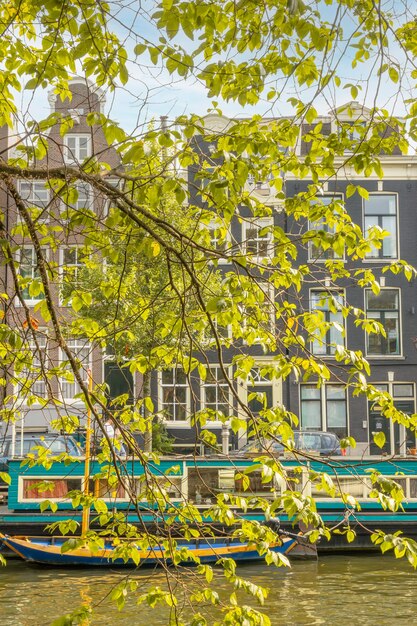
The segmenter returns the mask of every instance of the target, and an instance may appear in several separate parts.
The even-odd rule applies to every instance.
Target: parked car
[[[75,457],[79,457],[83,455],[83,451],[74,438],[66,435],[57,435],[49,433],[25,433],[23,436],[23,447],[20,434],[17,434],[15,440],[15,450],[14,457],[26,456],[30,451],[38,446],[41,446],[50,450],[52,455],[58,455],[65,452]],[[12,436],[0,437],[0,472],[8,472],[8,462],[12,455]]]
[[[317,431],[294,431],[294,437],[295,449],[318,453],[322,456],[329,456],[331,455],[338,456],[342,455],[339,438],[333,433]],[[286,449],[281,442],[264,438],[250,440],[248,443],[238,450],[237,455],[251,457],[262,454],[272,454],[276,456],[284,455]]]

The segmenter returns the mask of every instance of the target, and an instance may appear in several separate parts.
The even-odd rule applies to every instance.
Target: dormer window
[[[68,112],[71,117],[76,124],[79,124],[81,120],[81,116],[84,115],[84,108],[76,108],[72,109],[68,109]]]
[[[77,134],[67,134],[64,138],[64,161],[69,164],[78,162],[80,163],[91,156],[91,138],[89,135]]]
[[[346,130],[348,139],[351,141],[359,141],[363,139],[366,133],[366,121],[359,121],[355,122],[344,123],[342,125]]]
[[[352,145],[347,144],[344,150],[345,153],[353,152],[356,147],[367,135],[367,130],[371,117],[371,110],[355,101],[351,101],[334,110],[330,113],[333,118],[332,123],[332,131],[345,141],[352,142]]]

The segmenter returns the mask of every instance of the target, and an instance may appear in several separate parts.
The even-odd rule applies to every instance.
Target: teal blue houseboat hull
[[[372,457],[367,459],[337,458],[324,462],[320,458],[306,462],[283,459],[282,462],[289,475],[296,464],[304,468],[305,473],[325,471],[337,481],[339,488],[354,495],[360,504],[360,509],[349,506],[340,499],[327,497],[312,485],[308,494],[315,498],[318,512],[327,526],[343,528],[347,521],[357,533],[357,540],[349,545],[344,535],[335,535],[331,542],[323,541],[318,545],[318,552],[341,550],[359,550],[372,548],[370,533],[379,529],[387,533],[399,531],[417,540],[417,457],[397,458]],[[54,462],[48,471],[39,466],[21,468],[21,460],[10,461],[11,482],[7,507],[0,505],[0,531],[9,534],[43,534],[45,525],[70,518],[77,522],[81,522],[81,509],[73,509],[69,494],[72,489],[81,489],[84,466],[83,460],[67,465]],[[241,473],[254,462],[241,457],[232,458],[220,457],[197,457],[163,458],[159,464],[148,463],[147,471],[166,490],[174,506],[180,506],[183,501],[192,502],[199,509],[203,521],[223,531],[229,528],[211,516],[209,512],[219,493],[239,494]],[[106,502],[108,509],[123,515],[128,523],[146,525],[155,531],[163,527],[165,512],[149,502],[138,500],[134,508],[121,487],[109,488],[103,478],[103,469],[95,459],[91,468],[91,477],[98,476],[94,489],[96,494]],[[384,510],[378,501],[370,497],[371,488],[369,474],[372,468],[402,485],[406,499],[402,508],[395,511]],[[264,484],[254,472],[249,475],[250,485],[241,495],[274,498],[285,486]],[[143,478],[144,469],[138,460],[128,459],[120,465],[122,475],[137,477],[138,485]],[[265,522],[265,515],[258,509],[240,510],[235,506],[235,514],[242,518]],[[283,512],[278,512],[283,530],[293,530],[293,521]],[[55,503],[57,510],[40,513],[40,504],[45,498]],[[36,486],[43,481],[49,482],[50,490],[36,493]],[[296,489],[304,489],[303,484]]]

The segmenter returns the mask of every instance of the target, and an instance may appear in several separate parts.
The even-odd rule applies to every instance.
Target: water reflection
[[[278,570],[264,566],[247,566],[238,568],[240,575],[249,577],[258,584],[271,589],[266,609],[274,626],[332,625],[346,622],[351,626],[392,626],[409,626],[416,623],[415,587],[416,574],[405,561],[397,561],[389,557],[373,556],[325,556],[317,562],[305,561],[294,562],[291,570]],[[118,612],[108,597],[113,587],[127,576],[137,580],[142,594],[151,583],[166,588],[166,579],[163,570],[119,571],[45,569],[26,565],[18,561],[10,561],[7,567],[0,570],[0,606],[1,626],[47,626],[58,615],[70,612],[87,597],[93,598],[94,613],[93,626],[115,625],[120,626],[165,626],[169,621],[169,609],[159,607],[155,610],[136,605],[134,597],[130,598],[122,612]],[[174,583],[180,593],[191,586],[195,588],[196,582],[195,570],[190,569]],[[224,595],[228,590],[220,574],[216,581],[217,590]],[[187,591],[183,592],[185,615],[190,611],[187,605]]]

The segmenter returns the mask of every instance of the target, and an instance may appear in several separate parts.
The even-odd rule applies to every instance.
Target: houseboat
[[[218,455],[207,457],[164,457],[159,460],[148,460],[145,465],[136,458],[124,458],[119,460],[116,477],[113,469],[101,464],[95,458],[90,461],[89,492],[104,502],[108,511],[129,523],[162,529],[167,518],[193,525],[208,524],[223,532],[233,530],[233,517],[265,522],[271,514],[280,517],[282,530],[298,532],[298,522],[303,516],[290,516],[279,506],[280,496],[297,491],[301,511],[303,504],[315,500],[318,514],[327,528],[339,530],[330,541],[323,539],[318,544],[319,552],[341,550],[359,550],[372,548],[370,535],[378,529],[388,534],[400,530],[407,536],[417,539],[417,457],[384,457],[284,458],[279,460],[287,475],[269,480],[261,472],[261,465],[254,459]],[[10,483],[7,504],[0,506],[0,531],[10,535],[42,535],[47,525],[70,519],[80,528],[82,516],[81,504],[74,506],[73,492],[85,490],[83,457],[68,464],[53,461],[47,470],[43,466],[23,464],[20,458],[9,462]],[[395,483],[396,494],[403,490],[405,500],[399,507],[391,493],[376,497],[376,486],[385,484],[391,487]],[[100,516],[91,512],[92,527],[99,525]],[[347,542],[347,530],[356,534],[356,541]],[[228,512],[226,505],[230,505],[233,515]]]

